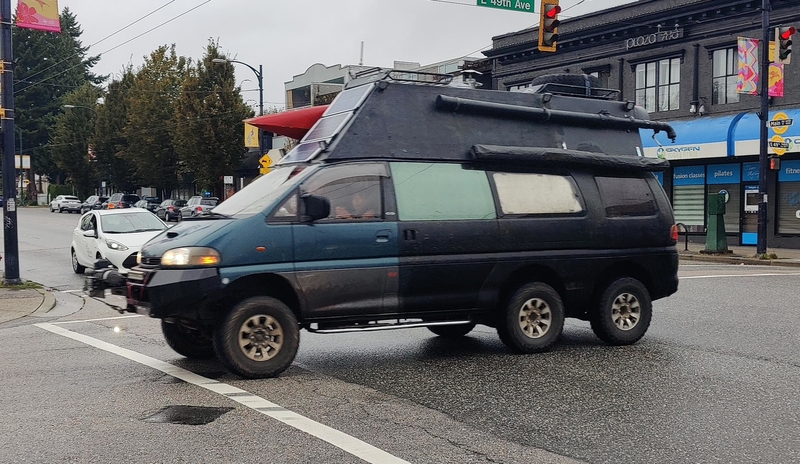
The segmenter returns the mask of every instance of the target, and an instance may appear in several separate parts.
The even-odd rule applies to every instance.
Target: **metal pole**
[[[260,112],[259,110],[259,115],[263,115],[264,113],[263,102],[263,65],[259,65],[259,70],[257,74],[258,80],[260,97],[259,106]]]
[[[11,0],[0,0],[0,18],[2,22],[0,26],[0,57],[4,64],[4,71],[1,78],[2,92],[0,102],[5,114],[0,125],[2,132],[2,156],[4,205],[3,209],[4,223],[4,248],[5,282],[11,284],[17,284],[21,283],[19,271],[19,259],[17,217],[15,153],[13,79],[12,18]]]
[[[761,255],[767,253],[767,220],[768,204],[767,185],[768,163],[768,139],[769,99],[768,91],[769,45],[770,40],[769,27],[769,17],[770,4],[769,0],[762,0],[762,30],[760,76],[760,87],[761,106],[759,116],[760,123],[759,178],[758,232],[757,237],[757,254]]]

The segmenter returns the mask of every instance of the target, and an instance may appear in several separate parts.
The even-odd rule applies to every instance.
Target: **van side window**
[[[467,220],[496,219],[497,215],[487,175],[484,171],[468,170],[458,164],[444,163],[416,163],[394,162],[390,164],[400,220],[412,221],[439,220]]]
[[[656,214],[657,209],[653,194],[646,180],[642,178],[622,177],[604,177],[596,176],[596,181],[607,217],[647,216]]]
[[[503,215],[561,214],[580,213],[585,211],[581,196],[572,177],[550,174],[518,173],[493,173],[492,178],[496,187],[500,207]]]
[[[327,219],[344,220],[366,220],[383,218],[380,176],[360,176],[335,180],[309,193],[329,198],[330,206],[330,213]]]

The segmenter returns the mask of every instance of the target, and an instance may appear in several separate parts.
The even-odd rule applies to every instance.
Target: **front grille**
[[[143,265],[152,266],[158,266],[160,263],[160,258],[158,257],[143,257],[142,259],[142,263]]]
[[[136,265],[137,263],[137,253],[133,253],[127,257],[123,262],[123,267],[129,269]]]

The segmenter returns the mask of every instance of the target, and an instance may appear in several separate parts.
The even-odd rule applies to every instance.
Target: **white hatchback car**
[[[81,213],[82,202],[76,196],[66,195],[58,195],[50,204],[50,212],[57,212],[61,213],[63,211]]]
[[[136,264],[137,255],[142,246],[151,239],[169,227],[153,214],[145,209],[129,209],[94,210],[87,213],[82,216],[73,232],[71,251],[72,265],[74,273],[82,274],[86,267],[93,266],[96,260],[104,258],[110,261],[118,270],[122,274],[127,274],[128,270]]]

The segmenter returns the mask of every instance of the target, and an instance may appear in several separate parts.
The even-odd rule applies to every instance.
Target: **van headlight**
[[[161,258],[160,264],[165,267],[207,266],[211,266],[218,265],[221,261],[221,257],[218,251],[212,248],[204,247],[183,247],[169,250],[164,253]]]
[[[117,251],[123,251],[128,250],[128,247],[116,241],[108,239],[106,239],[105,242],[106,245],[109,249]]]

